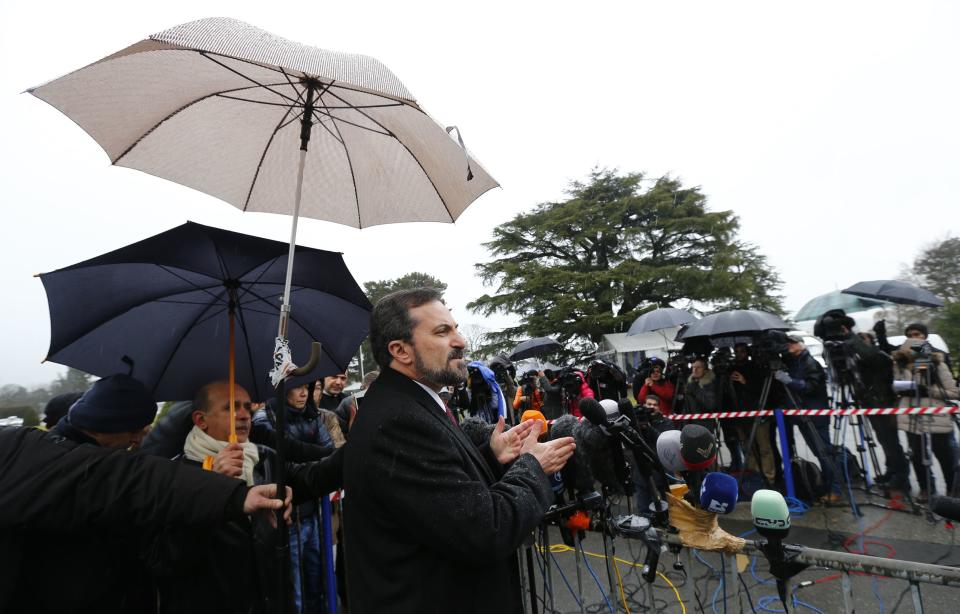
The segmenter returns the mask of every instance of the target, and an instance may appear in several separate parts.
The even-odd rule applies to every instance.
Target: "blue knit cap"
[[[139,430],[152,422],[157,411],[157,407],[146,387],[138,380],[126,374],[117,374],[100,379],[71,406],[68,415],[70,423],[77,428],[103,433],[115,433]]]

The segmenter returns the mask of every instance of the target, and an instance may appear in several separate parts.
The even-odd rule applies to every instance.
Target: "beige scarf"
[[[188,434],[184,446],[184,453],[187,458],[202,463],[207,456],[215,456],[228,445],[227,442],[217,440],[208,435],[195,425]],[[253,468],[259,461],[259,453],[256,445],[248,441],[242,444],[244,457],[242,473],[242,479],[250,486],[254,486],[253,473]]]

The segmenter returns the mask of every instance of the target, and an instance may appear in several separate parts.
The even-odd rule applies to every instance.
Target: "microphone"
[[[796,553],[788,556],[781,541],[788,535],[791,525],[790,513],[783,496],[777,491],[762,489],[754,493],[751,504],[751,514],[756,531],[767,539],[766,543],[760,546],[770,565],[770,573],[777,579],[777,589],[785,610],[787,609],[787,598],[786,581],[804,569],[809,565],[792,561]]]
[[[754,493],[751,503],[751,513],[754,525],[758,533],[769,540],[779,542],[788,535],[791,525],[790,513],[783,497],[779,492],[761,488]]]
[[[717,451],[716,440],[713,434],[706,428],[697,424],[687,424],[681,431],[681,455],[687,471],[701,471],[709,467],[715,462]]]
[[[494,425],[489,424],[479,417],[468,417],[460,423],[460,429],[473,444],[477,447],[481,447],[490,441],[491,434],[492,434]]]
[[[948,520],[960,522],[960,498],[936,495],[930,499],[930,511]]]
[[[579,400],[578,405],[580,412],[584,418],[594,425],[599,426],[606,426],[609,422],[606,412],[601,404],[595,398],[585,397]]]
[[[618,404],[615,400],[609,399],[602,399],[600,404],[606,415],[608,423],[609,422],[614,420],[621,415]]]
[[[699,503],[698,495],[700,491],[703,470],[710,466],[715,462],[717,451],[716,440],[713,434],[703,426],[696,424],[689,424],[683,427],[680,440],[681,446],[681,456],[687,472],[687,482],[690,489],[686,496],[687,500],[696,507]]]
[[[730,514],[734,509],[738,501],[738,485],[736,479],[728,474],[717,472],[711,472],[706,475],[703,481],[699,495],[700,506],[702,510],[720,514]]]
[[[624,398],[617,402],[618,410],[621,415],[627,417],[631,425],[634,429],[639,431],[640,427],[636,410],[629,399]]]
[[[594,398],[586,397],[579,400],[578,406],[585,419],[580,425],[580,430],[583,434],[584,451],[590,460],[595,476],[605,487],[615,494],[633,495],[635,491],[631,467],[624,457],[623,446],[619,437],[615,437],[610,428],[611,424],[606,411],[601,403]]]
[[[542,422],[540,430],[540,436],[546,433],[548,429],[547,420],[543,414],[543,413],[537,410],[525,410],[521,416],[520,422],[522,423],[528,420],[539,420]]]
[[[579,495],[593,491],[594,478],[583,445],[583,435],[579,427],[579,422],[573,415],[565,415],[555,420],[549,432],[549,439],[553,440],[572,436],[577,444],[573,454],[560,472],[565,489]]]
[[[681,455],[681,431],[677,430],[670,430],[662,433],[658,437],[656,446],[658,458],[665,469],[675,473],[687,470]]]

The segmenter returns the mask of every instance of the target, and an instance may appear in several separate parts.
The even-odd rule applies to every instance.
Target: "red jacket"
[[[675,386],[668,380],[661,380],[660,383],[656,382],[651,386],[643,385],[636,400],[638,404],[643,404],[648,394],[652,393],[659,398],[660,410],[663,415],[670,415],[672,412],[672,404],[675,393]]]

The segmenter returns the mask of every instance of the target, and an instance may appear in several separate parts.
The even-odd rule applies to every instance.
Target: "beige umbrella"
[[[381,62],[366,56],[333,52],[283,39],[245,23],[227,18],[208,18],[176,26],[57,79],[27,91],[66,114],[100,144],[115,165],[133,168],[206,192],[243,210],[293,215],[286,281],[277,340],[275,384],[293,368],[285,338],[298,216],[302,215],[357,227],[403,222],[453,222],[476,198],[498,184],[467,152],[457,129],[457,138],[426,114],[403,84]]]

